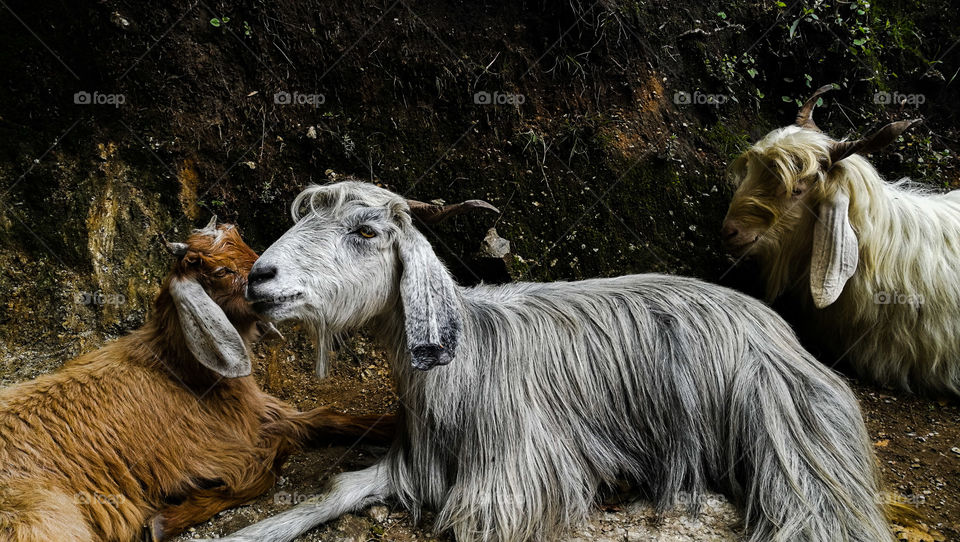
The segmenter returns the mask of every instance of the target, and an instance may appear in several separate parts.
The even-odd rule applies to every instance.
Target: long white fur
[[[956,280],[960,264],[960,191],[939,194],[918,187],[906,179],[893,183],[886,182],[863,156],[851,155],[824,172],[823,163],[829,163],[830,138],[821,133],[793,126],[773,131],[751,148],[740,160],[740,167],[752,161],[754,168],[740,168],[739,188],[727,216],[765,230],[751,251],[761,262],[769,301],[788,292],[799,299],[817,336],[830,338],[830,348],[838,355],[845,354],[859,374],[877,383],[932,395],[960,395],[960,281]],[[804,278],[809,274],[816,215],[821,206],[834,200],[838,193],[850,195],[849,219],[859,245],[859,265],[836,301],[822,310],[815,307]],[[801,204],[786,208],[781,201],[785,196],[770,189],[773,185],[783,187],[787,195],[804,179],[810,187]]]
[[[674,505],[682,493],[694,504],[706,490],[721,490],[742,507],[750,542],[879,541],[892,539],[880,502],[875,459],[855,398],[844,382],[805,352],[786,323],[762,303],[734,291],[684,277],[641,275],[567,283],[534,283],[458,288],[413,226],[404,201],[395,194],[365,183],[348,182],[308,189],[297,201],[310,204],[310,211],[260,257],[256,265],[275,267],[276,277],[247,293],[271,318],[308,320],[338,333],[363,324],[388,348],[406,423],[386,457],[369,469],[336,477],[328,495],[244,529],[226,540],[288,541],[312,527],[380,499],[394,497],[417,517],[423,507],[437,511],[436,529],[453,533],[458,541],[513,542],[554,539],[586,518],[600,495],[621,479],[635,483],[661,509]],[[409,324],[414,313],[443,338],[452,320],[463,324],[456,341],[441,340],[450,364],[423,371],[412,341],[423,335]],[[352,233],[360,223],[375,229],[377,236],[366,240]],[[421,284],[401,279],[416,272]],[[418,304],[428,290],[430,304]]]

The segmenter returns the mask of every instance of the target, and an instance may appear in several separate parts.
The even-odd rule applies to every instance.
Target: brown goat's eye
[[[220,267],[213,272],[214,277],[221,278],[229,274],[233,274],[235,273],[232,269],[225,267]]]
[[[794,188],[792,192],[794,196],[797,196],[802,194],[803,193],[803,189],[799,188]]]
[[[362,237],[367,238],[372,238],[376,237],[376,231],[371,228],[367,226],[361,226],[357,231]]]

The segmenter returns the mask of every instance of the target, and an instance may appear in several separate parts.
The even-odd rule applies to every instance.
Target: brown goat
[[[178,257],[156,300],[153,314],[142,328],[94,352],[71,361],[54,373],[0,390],[0,540],[19,542],[76,541],[128,541],[142,535],[145,523],[153,540],[163,539],[228,508],[248,501],[270,489],[285,458],[305,441],[326,442],[343,439],[388,442],[393,433],[393,416],[341,416],[318,408],[304,413],[261,391],[252,377],[247,347],[267,329],[243,298],[247,275],[258,255],[243,242],[233,225],[216,226],[215,218],[205,229],[195,231],[186,243],[167,244]]]

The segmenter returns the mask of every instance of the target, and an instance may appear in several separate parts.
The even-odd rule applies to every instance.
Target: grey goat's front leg
[[[249,526],[220,540],[231,542],[288,542],[315,527],[350,512],[382,500],[393,494],[386,464],[382,461],[364,470],[342,473],[334,477],[327,493],[321,496],[313,498],[288,510]]]

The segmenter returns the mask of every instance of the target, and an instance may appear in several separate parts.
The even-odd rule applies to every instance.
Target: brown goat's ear
[[[230,322],[223,310],[210,297],[199,283],[191,279],[175,279],[170,282],[169,290],[178,313],[184,337],[189,350],[201,364],[220,375],[229,378],[246,376],[251,373],[252,365],[244,343],[236,329]]]
[[[846,283],[854,273],[858,264],[858,240],[849,220],[849,196],[838,191],[832,200],[827,200],[820,204],[819,215],[814,230],[810,277],[811,292],[816,308],[823,308],[835,302],[841,294]]]

